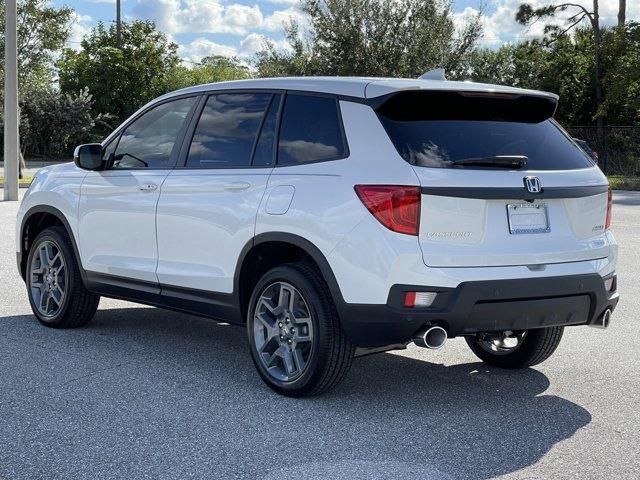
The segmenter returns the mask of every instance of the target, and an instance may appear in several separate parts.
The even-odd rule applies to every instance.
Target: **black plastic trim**
[[[89,271],[85,271],[85,287],[92,292],[108,297],[154,304],[154,302],[159,300],[160,288],[159,283],[135,279],[128,278],[97,272]]]
[[[244,246],[239,256],[234,279],[234,292],[239,292],[240,287],[239,283],[242,266],[247,255],[254,246],[269,242],[277,242],[288,243],[302,249],[313,259],[320,269],[323,276],[329,287],[335,302],[344,302],[342,295],[335,276],[324,254],[310,241],[300,236],[294,234],[282,232],[268,232],[257,235]]]
[[[236,324],[243,323],[235,294],[227,294],[167,285],[161,285],[156,282],[151,282],[89,271],[84,273],[86,277],[85,285],[90,291],[106,297],[126,300],[219,320]]]
[[[62,223],[68,234],[71,240],[74,253],[81,271],[83,282],[86,278],[81,263],[81,259],[78,247],[72,230],[64,214],[58,209],[49,205],[37,205],[28,210],[23,217],[20,229],[20,252],[17,252],[19,262],[18,266],[21,277],[25,280],[25,274],[23,268],[23,263],[27,260],[28,252],[23,255],[22,254],[24,248],[25,228],[29,221],[33,215],[45,213],[53,215]]]
[[[343,304],[340,309],[343,328],[353,343],[360,347],[374,347],[390,344],[410,342],[415,332],[427,325],[441,325],[447,330],[449,337],[492,331],[530,329],[561,325],[592,325],[606,308],[615,309],[619,298],[617,293],[605,291],[603,277],[595,274],[471,282],[463,282],[456,288],[404,285],[395,285],[391,288],[388,303],[384,305]],[[435,291],[439,293],[432,307],[422,309],[404,308],[402,300],[406,291]]]
[[[595,186],[555,187],[543,188],[540,193],[530,193],[524,188],[498,187],[439,187],[423,186],[421,189],[422,194],[429,195],[462,198],[468,198],[498,200],[506,199],[521,200],[573,198],[586,197],[606,193],[609,187],[608,185],[599,185]]]

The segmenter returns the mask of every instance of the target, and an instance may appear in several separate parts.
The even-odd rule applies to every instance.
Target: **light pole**
[[[120,48],[122,47],[121,28],[121,0],[116,0],[116,15],[117,37],[117,47]]]
[[[19,158],[18,95],[17,54],[17,9],[16,0],[6,0],[5,17],[6,21],[5,30],[5,94],[4,117],[4,200],[18,201],[18,166]]]

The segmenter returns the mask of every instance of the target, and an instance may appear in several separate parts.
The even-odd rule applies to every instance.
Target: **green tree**
[[[152,21],[136,21],[122,24],[122,46],[118,48],[115,24],[108,28],[101,22],[82,41],[80,51],[66,49],[58,63],[60,87],[63,93],[76,93],[86,88],[94,100],[93,109],[95,113],[109,114],[119,123],[148,101],[166,92],[170,77],[179,63],[176,44],[168,41],[166,36],[158,30]]]
[[[603,34],[603,55],[605,71],[603,81],[605,92],[605,98],[601,108],[601,114],[610,124],[627,125],[640,125],[640,23],[628,22],[615,29],[607,29]]]
[[[53,73],[53,57],[63,46],[69,37],[73,11],[70,7],[54,7],[46,0],[22,0],[17,3],[18,13],[18,49],[18,72],[21,91],[29,91],[35,88],[48,89],[52,81]],[[1,2],[0,7],[0,24],[2,28],[0,39],[0,56],[4,58],[5,39],[4,35],[5,15],[5,2]],[[0,83],[4,89],[4,61],[0,65]]]
[[[210,56],[205,58],[200,62],[190,67],[178,64],[168,76],[166,88],[170,91],[196,85],[218,82],[250,78],[250,72],[247,66],[243,65],[238,59],[219,56]]]
[[[596,107],[596,121],[599,126],[603,126],[603,119],[600,114],[600,106],[603,101],[602,78],[602,61],[601,50],[602,38],[599,13],[599,0],[592,0],[593,6],[591,10],[579,4],[573,3],[558,3],[534,9],[530,4],[525,3],[521,4],[515,16],[516,20],[523,25],[528,25],[538,20],[552,18],[559,12],[571,11],[573,14],[566,20],[565,25],[561,26],[551,23],[545,26],[546,44],[549,45],[564,37],[573,30],[578,29],[583,20],[587,20],[590,24],[593,42],[592,48],[594,63],[594,87]]]
[[[92,133],[95,125],[104,121],[104,116],[91,113],[93,100],[90,94],[85,90],[75,94],[62,94],[58,91],[35,91],[24,97],[21,103],[22,114],[25,120],[21,126],[21,132],[23,139],[23,147],[32,155],[41,155],[49,157],[57,157],[63,155],[70,155],[77,144],[101,140]]]
[[[479,16],[455,32],[450,0],[304,0],[301,7],[310,20],[310,31],[304,32],[295,22],[284,29],[292,52],[280,51],[271,45],[256,58],[259,76],[308,75],[346,75],[416,77],[435,67],[441,67],[449,71],[456,70],[462,60],[473,48],[481,33],[481,28]]]
[[[572,36],[565,36],[550,44],[543,40],[504,45],[497,50],[478,49],[466,58],[461,77],[477,81],[551,91],[560,94],[560,100],[556,116],[565,125],[591,125],[596,117],[600,117],[603,123],[625,125],[640,123],[640,25],[636,23],[627,23],[622,31],[617,27],[602,28],[602,60],[601,65],[604,100],[598,110],[595,93],[594,59],[592,33],[589,28],[577,28]]]

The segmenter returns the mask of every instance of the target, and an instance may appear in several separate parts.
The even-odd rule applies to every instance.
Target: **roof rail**
[[[430,70],[418,78],[421,80],[430,80],[445,81],[447,80],[445,76],[445,70],[442,68],[438,68]]]

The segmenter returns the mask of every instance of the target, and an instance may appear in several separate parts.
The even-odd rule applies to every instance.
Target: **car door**
[[[178,167],[169,174],[163,185],[157,210],[158,258],[157,274],[165,301],[177,300],[187,295],[210,299],[211,295],[199,295],[198,291],[228,294],[233,292],[233,284],[238,258],[243,248],[254,236],[255,218],[273,167],[275,152],[275,133],[281,100],[280,93],[263,92],[215,93],[208,97],[193,133],[191,142],[182,167]]]
[[[185,131],[198,101],[197,95],[165,102],[144,112],[127,125],[116,139],[106,147],[105,154],[109,156],[110,167],[104,171],[90,172],[86,177],[81,188],[79,207],[79,222],[80,250],[83,266],[90,274],[103,274],[156,285],[157,247],[155,212],[162,183],[175,165]]]

